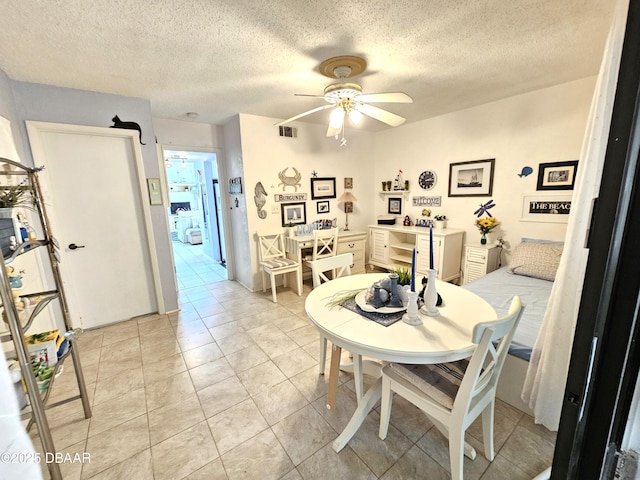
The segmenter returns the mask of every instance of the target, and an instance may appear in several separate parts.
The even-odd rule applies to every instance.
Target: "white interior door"
[[[73,324],[86,329],[101,326],[157,311],[157,292],[147,231],[148,223],[140,193],[140,150],[135,133],[105,128],[73,126],[27,122],[35,165],[45,167],[40,175],[43,195],[53,235],[61,246],[61,262],[60,267]]]

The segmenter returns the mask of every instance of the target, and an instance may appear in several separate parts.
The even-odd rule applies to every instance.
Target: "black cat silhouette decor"
[[[147,145],[141,141],[141,128],[139,124],[135,122],[127,121],[122,121],[116,114],[111,120],[115,123],[108,128],[118,128],[129,129],[138,131],[139,135],[139,140],[141,145]]]

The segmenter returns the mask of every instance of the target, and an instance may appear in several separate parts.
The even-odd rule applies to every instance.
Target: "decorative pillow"
[[[554,281],[562,253],[563,247],[558,245],[525,242],[520,244],[515,248],[508,268],[508,272],[519,275],[534,277],[550,281]]]
[[[536,239],[523,237],[521,240],[524,243],[532,243],[547,244],[563,246],[564,242],[563,241],[559,241],[540,239]]]

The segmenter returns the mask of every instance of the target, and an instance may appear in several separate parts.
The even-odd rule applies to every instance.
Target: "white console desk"
[[[352,274],[365,273],[365,245],[367,236],[367,232],[351,231],[340,231],[338,234],[338,243],[337,254],[350,253],[354,253],[354,263],[351,267]],[[304,267],[303,263],[306,256],[311,254],[314,240],[312,235],[299,236],[285,237],[285,246],[288,257],[298,262],[301,266],[301,280],[306,273],[310,277],[310,269]]]

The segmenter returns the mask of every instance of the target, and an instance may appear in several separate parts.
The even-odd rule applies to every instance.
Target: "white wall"
[[[141,146],[145,176],[157,179],[160,175],[160,171],[151,116],[151,108],[148,100],[52,86],[22,82],[12,82],[12,86],[19,123],[20,134],[24,144],[25,155],[24,164],[33,165],[24,121],[28,120],[105,127],[109,127],[113,124],[112,119],[116,114],[124,121],[136,121],[142,128],[142,142],[146,144]],[[169,234],[165,210],[163,206],[150,206],[154,242],[157,252],[162,292],[167,312],[178,308]]]
[[[306,210],[307,223],[322,218],[337,218],[339,227],[344,228],[345,213],[335,198],[330,200],[330,210],[328,214],[317,214],[316,201],[311,199],[310,179],[314,170],[318,177],[336,177],[336,197],[344,192],[344,177],[353,177],[354,183],[353,194],[360,200],[354,204],[354,212],[349,214],[349,226],[351,231],[364,230],[374,216],[369,206],[374,176],[373,167],[373,134],[352,129],[347,131],[348,146],[342,148],[335,139],[326,137],[326,126],[297,122],[290,125],[297,128],[297,138],[280,137],[274,124],[280,120],[244,114],[240,116],[241,152],[232,151],[226,142],[227,152],[233,166],[242,159],[244,167],[244,182],[246,195],[239,196],[241,203],[246,202],[247,233],[249,237],[249,256],[251,263],[249,267],[252,278],[246,284],[253,290],[262,289],[262,281],[258,260],[258,250],[255,234],[258,229],[281,226],[280,203],[274,202],[275,193],[296,193],[292,187],[283,188],[277,173],[287,169],[286,176],[294,175],[293,168],[297,169],[302,177],[297,193],[307,193]],[[267,203],[263,208],[268,212],[267,218],[260,220],[253,198],[257,182],[262,182],[267,194]],[[276,213],[271,213],[274,205],[277,209]],[[236,258],[241,258],[236,251]]]
[[[382,180],[392,180],[401,168],[405,179],[410,180],[411,194],[402,211],[413,219],[420,216],[421,208],[411,206],[411,196],[442,196],[442,208],[433,208],[433,214],[444,213],[449,218],[448,227],[465,229],[467,241],[478,242],[479,234],[473,223],[476,217],[472,214],[480,204],[492,198],[497,206],[490,211],[502,222],[493,237],[502,236],[512,248],[524,237],[561,240],[565,236],[566,224],[524,222],[520,220],[523,194],[545,193],[536,191],[538,163],[578,160],[595,82],[593,77],[556,86],[388,130],[375,135],[375,173],[373,185],[378,192]],[[449,164],[484,159],[495,158],[495,172],[492,197],[448,197]],[[437,173],[438,181],[434,189],[425,192],[417,184],[418,175],[427,168]],[[386,200],[379,195],[372,194],[372,207],[378,213],[386,213]],[[534,173],[521,179],[518,175],[524,166],[532,166]]]
[[[189,121],[183,121],[168,119],[154,117],[152,120],[157,142],[162,145],[169,146],[192,147],[210,149],[222,148],[221,127],[214,125]]]

